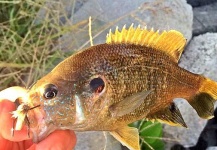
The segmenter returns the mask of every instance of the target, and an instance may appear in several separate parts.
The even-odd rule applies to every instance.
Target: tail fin
[[[217,99],[217,83],[209,79],[207,79],[205,78],[201,85],[197,94],[191,97],[190,97],[189,101],[190,105],[194,108],[200,117],[206,119],[211,119],[213,117],[214,111],[214,103]]]

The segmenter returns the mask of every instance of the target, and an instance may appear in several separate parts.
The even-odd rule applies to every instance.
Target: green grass
[[[68,32],[70,28],[61,26],[59,23],[59,17],[55,16],[55,12],[45,7],[43,0],[37,0],[37,2],[29,0],[25,1],[0,1],[0,90],[6,88],[10,86],[18,85],[28,87],[48,71],[56,65],[58,61],[66,57],[64,53],[59,50],[52,50],[53,46],[57,40],[57,38],[63,34],[63,33]],[[39,9],[44,9],[47,11],[46,15],[43,20],[39,20],[36,24],[36,20]]]

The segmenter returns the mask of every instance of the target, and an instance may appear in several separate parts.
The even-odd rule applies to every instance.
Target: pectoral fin
[[[113,131],[110,132],[111,135],[116,139],[123,145],[127,147],[131,150],[140,150],[139,139],[139,133],[137,128],[135,128],[126,126],[124,127],[118,128],[117,130]]]
[[[150,120],[156,120],[163,123],[166,123],[173,126],[182,126],[187,128],[187,126],[183,119],[181,114],[178,108],[175,104],[176,103],[170,103],[172,104],[168,107],[164,108],[164,109],[157,112],[153,114],[148,114],[146,118]]]
[[[128,97],[117,103],[111,106],[110,106],[109,110],[113,118],[114,117],[122,116],[124,115],[134,111],[137,108],[143,103],[145,98],[153,91],[151,90],[147,90],[149,91],[144,91],[140,92]]]

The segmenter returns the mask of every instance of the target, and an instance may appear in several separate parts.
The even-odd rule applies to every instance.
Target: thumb
[[[57,130],[52,133],[46,138],[40,142],[36,144],[34,144],[27,150],[39,150],[50,149],[67,150],[71,150],[75,147],[76,141],[76,137],[74,132],[69,130]]]
[[[4,138],[11,141],[20,141],[30,139],[27,134],[27,127],[24,126],[21,131],[14,131],[14,136],[12,136],[11,131],[11,130],[13,126],[14,120],[11,113],[13,111],[16,109],[15,105],[13,102],[19,97],[23,97],[27,95],[27,90],[21,87],[15,86],[17,87],[11,87],[4,90],[0,92],[0,119],[1,117],[0,126],[0,135]]]
[[[21,141],[31,139],[28,136],[28,131],[26,126],[25,126],[19,131],[14,131],[14,136],[12,136],[12,130],[11,130],[13,126],[14,118],[13,120],[11,112],[14,111],[15,107],[15,104],[9,101],[5,100],[1,100],[0,103],[0,119],[1,117],[0,126],[0,135],[5,139],[12,141]]]

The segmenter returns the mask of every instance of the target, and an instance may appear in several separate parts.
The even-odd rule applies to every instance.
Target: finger
[[[0,150],[25,150],[29,148],[32,144],[32,140],[30,140],[19,142],[14,142],[4,139],[0,138]]]
[[[0,135],[4,138],[11,141],[21,141],[30,139],[32,136],[32,134],[30,134],[30,138],[29,138],[27,133],[28,133],[27,127],[25,126],[19,131],[14,131],[14,135],[13,137],[11,133],[12,126],[13,128],[13,124],[14,118],[13,120],[11,112],[15,110],[15,104],[9,101],[5,100],[1,100],[0,105],[0,119],[1,117],[0,126]]]
[[[21,87],[15,86],[17,87],[11,87],[4,90],[0,92],[0,119],[1,117],[0,127],[2,130],[0,131],[1,137],[2,135],[5,139],[13,141],[20,141],[25,140],[30,138],[27,135],[27,127],[24,126],[21,131],[14,131],[14,136],[11,135],[12,131],[11,130],[13,126],[14,118],[13,120],[11,112],[15,110],[15,106],[13,102],[19,97],[25,97],[27,94],[27,90]],[[11,101],[12,102],[6,101],[4,100],[6,99]]]
[[[13,150],[14,146],[15,148],[18,148],[15,146],[14,145],[12,142],[2,138],[0,138],[0,149],[3,150]]]
[[[13,86],[15,87],[11,87],[4,90],[0,92],[0,103],[1,101],[1,100],[6,99],[11,101],[14,102],[17,98],[22,97],[26,97],[27,95],[27,90],[24,88],[17,86]]]
[[[24,149],[26,150],[32,146],[33,144],[34,146],[33,140],[32,142],[32,138],[31,140],[25,140],[24,143]]]
[[[74,147],[76,143],[76,137],[74,132],[69,130],[56,130],[47,137],[47,138],[35,145],[35,144],[28,149],[29,150],[39,150],[50,149],[61,150],[72,150]]]

